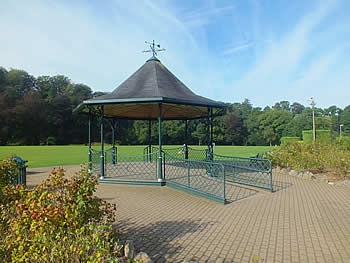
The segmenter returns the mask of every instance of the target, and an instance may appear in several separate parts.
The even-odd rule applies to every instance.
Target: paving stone
[[[288,176],[279,171],[280,176],[274,173],[274,185],[285,187],[276,187],[277,191],[273,193],[258,189],[246,199],[243,195],[241,200],[224,205],[166,187],[114,185],[100,184],[96,194],[109,202],[117,203],[118,219],[117,225],[125,235],[125,239],[133,240],[137,251],[144,251],[156,262],[178,262],[186,256],[195,259],[199,262],[215,262],[219,258],[227,262],[248,262],[252,255],[258,254],[268,262],[350,262],[350,201],[350,190],[349,186],[339,184],[329,185],[323,182],[304,180],[297,176]],[[28,185],[35,185],[45,177],[43,168],[37,173],[31,173],[27,179]],[[229,189],[228,196],[238,197],[242,192],[254,189],[243,186]],[[78,169],[74,167],[67,167],[68,173]]]

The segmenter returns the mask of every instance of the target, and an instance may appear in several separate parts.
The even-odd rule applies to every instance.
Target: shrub
[[[13,157],[9,157],[8,159],[1,161],[0,162],[0,187],[2,187],[6,185],[11,184],[17,180],[18,172],[18,167],[16,163],[16,162],[13,161]]]
[[[300,138],[298,137],[282,137],[281,140],[281,144],[283,144],[287,142],[293,142],[300,141]]]
[[[332,139],[332,134],[330,130],[317,130],[316,133],[317,131],[316,138],[317,142],[323,144],[327,144],[331,143]]]
[[[338,175],[343,176],[348,175],[350,171],[350,164],[348,160],[350,159],[350,151],[343,149],[336,144],[322,144],[320,143],[308,144],[301,142],[290,142],[282,145],[269,154],[269,159],[272,161],[273,165],[277,165],[283,167],[290,167],[299,171],[309,169],[318,170],[322,172],[329,170],[334,170]]]
[[[332,135],[330,130],[316,130],[316,140],[318,143],[322,143],[326,144],[331,143],[332,139]],[[302,132],[303,140],[305,143],[309,143],[307,144],[313,143],[313,131],[311,130],[303,130]]]
[[[85,166],[76,175],[67,180],[63,169],[53,170],[46,181],[31,190],[22,185],[3,187],[0,198],[0,259],[5,262],[113,262],[113,253],[119,253],[113,249],[117,240],[117,234],[112,228],[112,223],[115,219],[115,207],[92,195],[96,191],[97,177],[90,174]]]
[[[339,147],[339,148],[343,150],[347,150],[350,151],[350,136],[342,136],[337,138],[336,143]]]
[[[311,130],[303,130],[302,132],[302,136],[303,142],[308,144],[313,143],[313,131]]]

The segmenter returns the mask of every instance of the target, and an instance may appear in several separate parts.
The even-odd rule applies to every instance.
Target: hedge
[[[316,141],[319,143],[326,144],[331,143],[332,139],[331,132],[330,130],[316,130]],[[302,132],[304,144],[305,143],[308,144],[313,143],[313,131],[311,130],[305,130]]]
[[[296,142],[302,140],[298,137],[290,137],[284,136],[286,137],[282,137],[281,140],[281,145],[286,143],[287,142]]]

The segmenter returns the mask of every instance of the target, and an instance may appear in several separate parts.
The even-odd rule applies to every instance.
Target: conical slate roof
[[[162,119],[190,119],[206,117],[210,108],[225,108],[225,103],[214,101],[195,94],[188,88],[159,61],[156,57],[152,57],[140,68],[111,93],[104,95],[85,101],[78,106],[74,111],[83,112],[87,112],[89,107],[95,108],[104,105],[104,112],[105,116],[110,117],[134,119],[157,119],[159,115],[159,104],[161,104],[162,115]]]

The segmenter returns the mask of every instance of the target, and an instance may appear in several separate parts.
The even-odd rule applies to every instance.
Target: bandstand
[[[227,182],[250,185],[263,188],[273,191],[271,165],[269,160],[258,158],[243,158],[215,155],[212,144],[213,118],[224,113],[225,103],[212,100],[195,94],[164,66],[156,56],[154,41],[151,47],[153,55],[150,59],[111,93],[90,99],[81,103],[74,111],[78,113],[83,113],[89,115],[89,132],[88,161],[90,169],[100,173],[101,183],[134,184],[169,186],[221,202],[226,202]],[[148,145],[143,152],[127,156],[118,153],[114,137],[117,130],[114,124],[120,119],[139,120],[146,120],[149,124],[149,136],[151,136],[151,122],[157,121],[158,127],[158,145]],[[162,121],[167,120],[184,120],[187,135],[187,122],[196,119],[203,119],[207,125],[207,145],[206,149],[199,150],[186,145],[185,149],[162,147]],[[94,150],[91,145],[92,121],[98,121],[100,127],[101,147],[98,151]],[[105,149],[105,126],[108,122],[112,130],[112,145],[110,149]],[[184,149],[183,155],[177,153]]]

